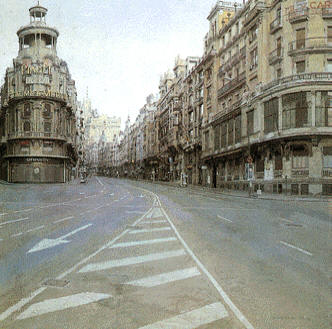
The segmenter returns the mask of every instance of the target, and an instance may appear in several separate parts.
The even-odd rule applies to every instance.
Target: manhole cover
[[[54,287],[62,288],[68,285],[69,281],[67,280],[47,279],[49,280],[44,281],[43,285],[45,286]]]

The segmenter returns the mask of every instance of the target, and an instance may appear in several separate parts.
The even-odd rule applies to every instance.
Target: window
[[[228,145],[232,145],[234,142],[233,134],[234,128],[234,120],[232,119],[228,121]]]
[[[214,129],[214,148],[215,150],[219,150],[220,146],[220,125],[217,125]]]
[[[310,119],[308,111],[307,96],[306,92],[302,92],[298,93],[288,94],[282,97],[283,113],[283,129],[296,128],[305,127],[310,124]]]
[[[332,26],[328,26],[327,28],[327,32],[328,44],[331,45],[332,43]]]
[[[308,168],[309,164],[309,160],[307,148],[305,146],[301,145],[294,145],[293,148],[292,169],[304,169]]]
[[[331,72],[332,74],[332,59],[328,59],[327,61],[327,65],[326,70],[327,72]]]
[[[264,159],[260,158],[261,159],[257,159],[256,162],[256,172],[264,172]]]
[[[24,132],[30,132],[31,130],[31,126],[29,121],[25,121],[23,127]]]
[[[277,154],[279,153],[275,154],[275,170],[281,170],[283,169],[283,165],[282,158],[281,154]]]
[[[332,126],[332,96],[329,96],[327,91],[323,91],[321,92],[316,92],[315,102],[316,102],[315,106],[316,114],[316,123],[315,125],[319,127]]]
[[[305,48],[305,29],[303,28],[304,29],[300,29],[296,30],[296,49],[301,49]]]
[[[323,168],[332,168],[332,146],[328,147],[323,147]]]
[[[241,115],[238,115],[235,119],[235,143],[237,143],[241,142]]]
[[[279,67],[276,71],[276,79],[280,79],[282,76],[282,69],[280,68]]]
[[[280,36],[276,41],[277,45],[276,50],[277,48],[277,55],[279,58],[282,54],[281,55],[282,47],[282,39]]]
[[[51,115],[51,105],[47,103],[45,103],[44,106],[44,110],[43,112],[44,116],[50,117]]]
[[[221,126],[221,147],[225,147],[227,144],[227,124],[225,121]]]
[[[253,110],[249,112],[247,112],[247,134],[248,136],[254,133],[254,112]]]
[[[254,69],[258,64],[258,52],[256,47],[252,52],[251,50],[250,57],[250,70]]]
[[[209,150],[209,131],[206,131],[204,135],[205,139],[205,150]]]
[[[302,73],[306,72],[305,71],[305,61],[298,61],[298,63],[297,61],[295,65],[296,67],[296,72],[297,74]]]
[[[51,123],[49,122],[44,122],[44,132],[46,133],[50,133],[51,131]]]
[[[24,109],[23,113],[24,117],[29,117],[31,114],[31,105],[30,103],[26,103],[25,105],[24,103]]]
[[[267,133],[275,131],[278,129],[278,98],[274,98],[264,103],[264,132]]]

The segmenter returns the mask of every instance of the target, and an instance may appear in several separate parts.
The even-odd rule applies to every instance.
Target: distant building
[[[78,157],[76,115],[77,110],[75,81],[71,77],[66,62],[58,58],[56,49],[59,33],[56,29],[46,25],[46,19],[47,9],[38,5],[29,9],[30,15],[30,24],[19,29],[17,33],[19,40],[19,54],[13,61],[13,66],[7,69],[4,84],[1,89],[0,134],[0,178],[12,182],[47,183],[66,182],[76,175],[75,168]]]

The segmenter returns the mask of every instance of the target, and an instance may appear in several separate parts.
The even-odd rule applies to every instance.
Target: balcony
[[[293,169],[292,172],[292,177],[308,177],[309,175],[309,170],[307,169]]]
[[[322,11],[322,17],[325,19],[332,18],[332,8],[323,8]]]
[[[256,1],[256,3],[252,10],[251,10],[246,14],[245,19],[243,25],[244,23],[244,27],[245,26],[252,22],[252,21],[257,19],[261,11],[263,11],[265,7],[265,5],[263,1]]]
[[[332,177],[332,168],[324,168],[322,171],[322,177]]]
[[[302,9],[292,11],[290,12],[289,13],[288,17],[289,21],[291,24],[300,22],[308,20],[309,14],[309,9],[307,8],[300,8]]]
[[[66,141],[67,139],[67,137],[63,135],[55,133],[45,132],[26,132],[18,131],[20,132],[16,132],[8,134],[8,140],[23,139],[39,139],[37,138],[46,139],[52,139]]]
[[[282,28],[282,26],[281,17],[277,17],[275,20],[270,23],[270,34],[272,34],[276,32],[277,31]]]
[[[330,72],[314,72],[310,73],[305,73],[288,76],[280,79],[275,80],[261,87],[261,91],[263,92],[271,88],[277,87],[286,84],[302,84],[305,82],[311,82],[313,83],[319,81],[323,82],[332,83],[332,73]]]
[[[292,56],[300,54],[309,53],[328,53],[332,51],[332,42],[331,38],[323,37],[320,37],[316,38],[309,38],[296,40],[289,43],[288,52],[289,56]]]
[[[222,97],[227,93],[228,93],[235,89],[244,83],[246,79],[246,73],[244,72],[242,72],[239,76],[228,83],[218,90],[218,98]]]
[[[269,64],[272,65],[273,65],[282,61],[283,57],[283,49],[284,48],[281,47],[277,48],[271,52],[270,53],[268,57]]]

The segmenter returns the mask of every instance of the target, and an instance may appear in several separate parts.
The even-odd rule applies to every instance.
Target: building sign
[[[48,84],[50,83],[49,78],[49,76],[37,75],[33,75],[31,76],[27,76],[25,81],[27,85],[28,84]]]
[[[47,158],[26,158],[25,161],[28,162],[47,162],[50,160]]]
[[[34,74],[46,74],[50,75],[51,73],[51,66],[43,64],[37,64],[29,65],[25,64],[24,66],[23,64],[21,69],[22,75],[29,74],[27,75]]]
[[[272,161],[268,161],[265,166],[264,171],[264,180],[265,180],[269,181],[274,179],[274,174],[273,165]]]
[[[64,94],[58,92],[54,92],[50,90],[44,91],[33,91],[28,90],[24,91],[11,92],[8,96],[9,100],[16,98],[27,97],[39,96],[40,97],[47,97],[64,100],[65,101],[67,101],[67,96]]]

